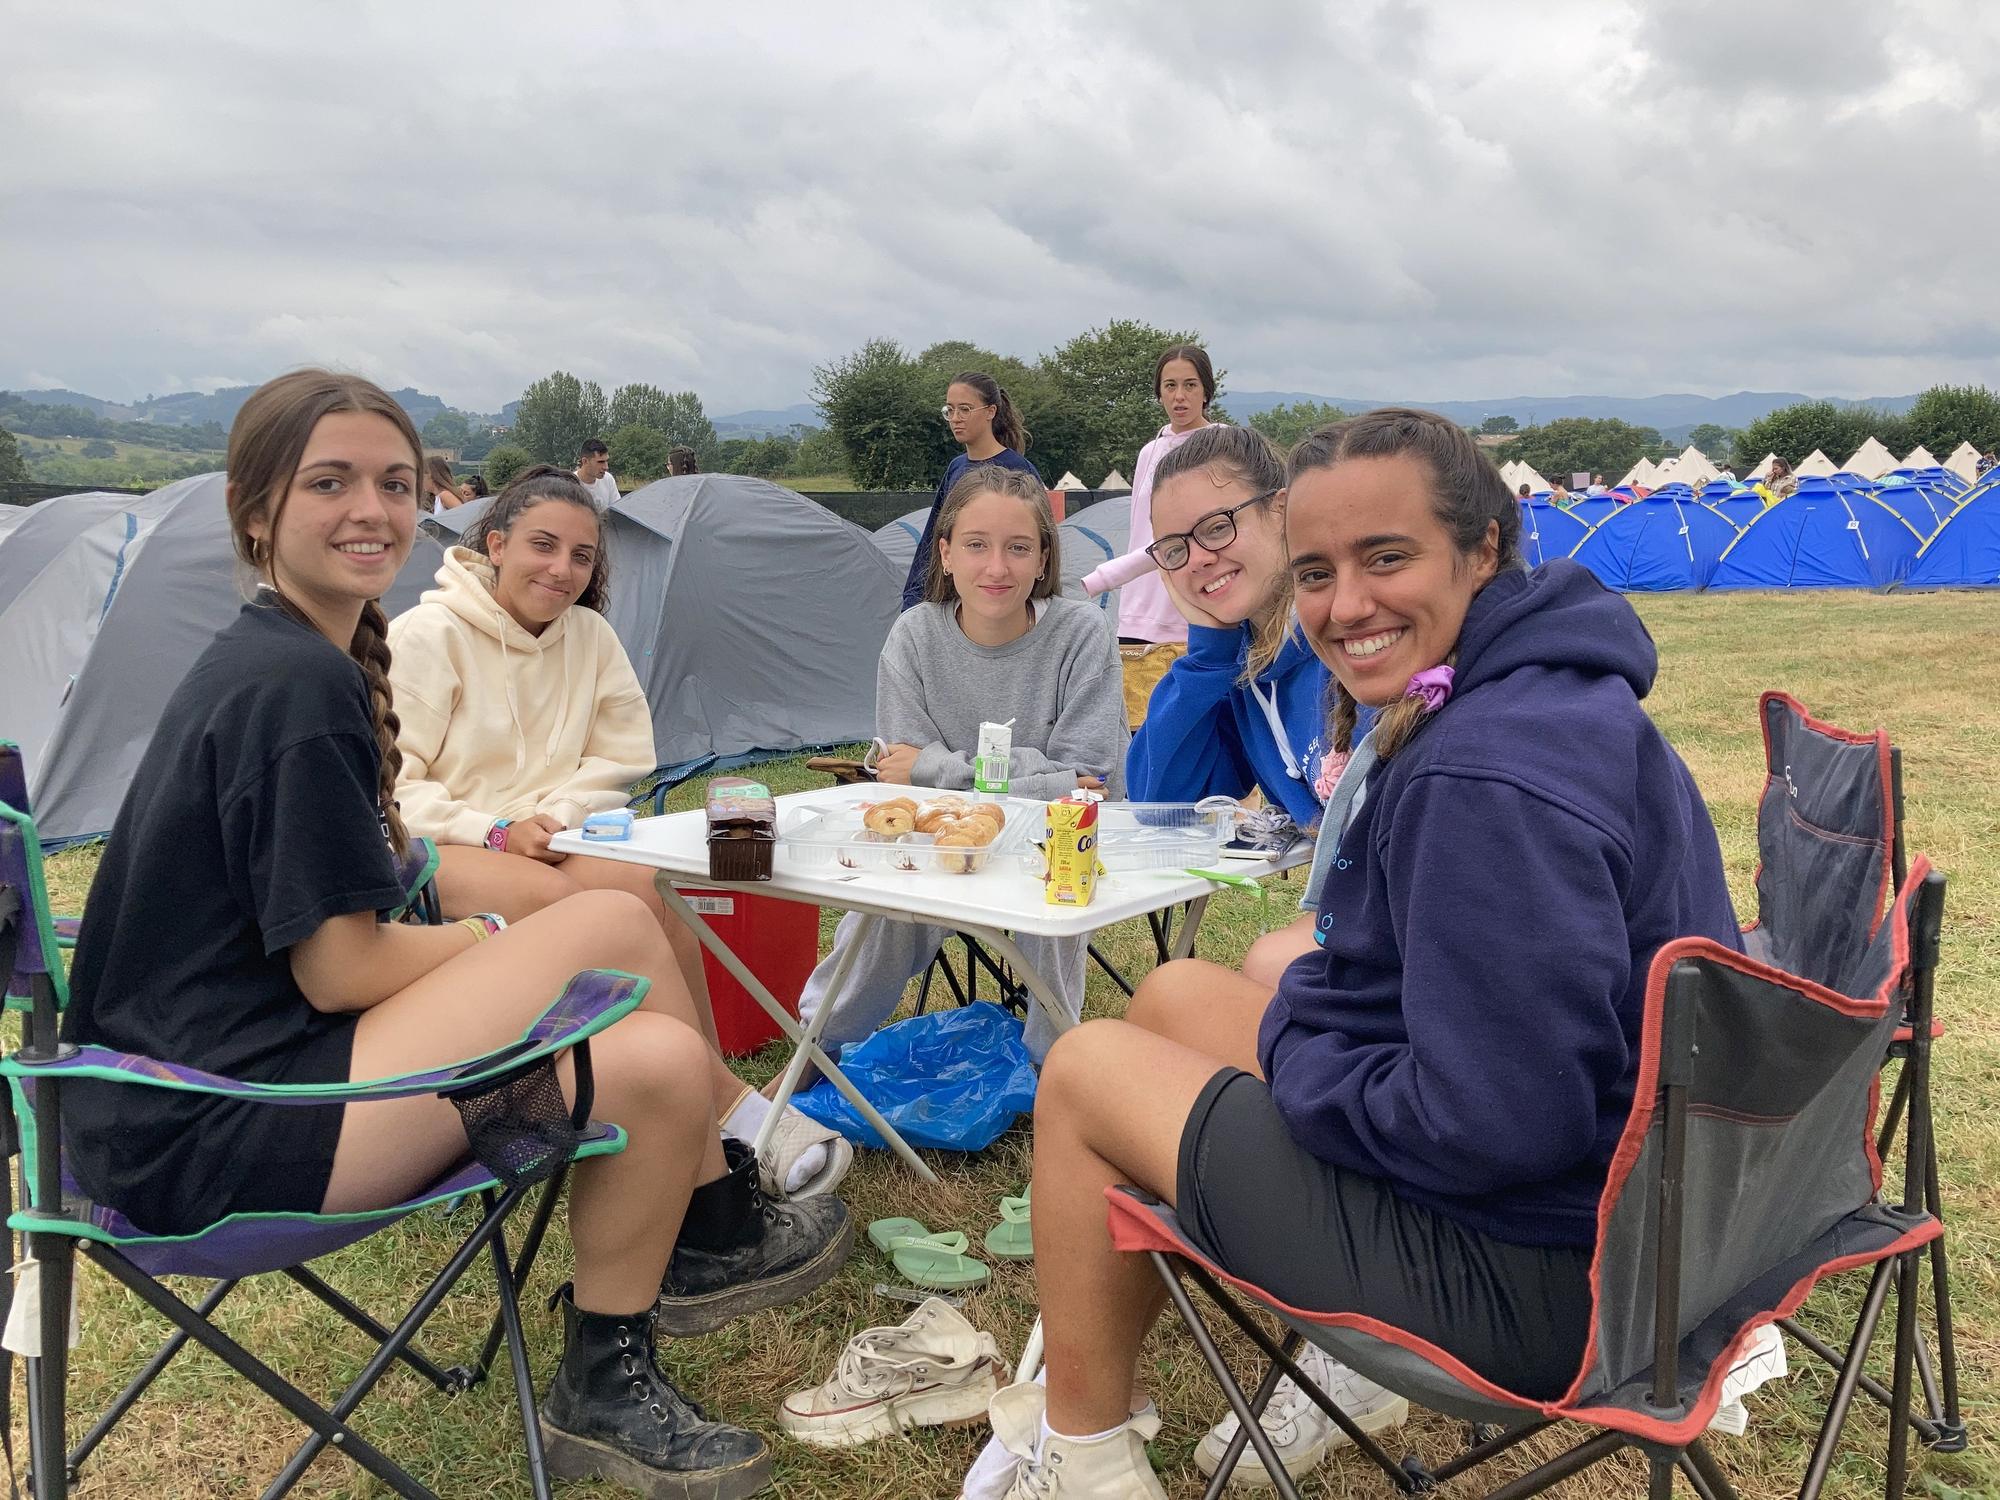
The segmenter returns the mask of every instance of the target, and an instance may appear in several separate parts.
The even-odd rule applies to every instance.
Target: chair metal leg
[[[90,1253],[93,1261],[245,1379],[313,1431],[319,1447],[335,1440],[338,1450],[406,1500],[438,1500],[432,1492],[343,1421],[318,1405],[215,1325],[197,1317],[193,1309],[116,1251],[104,1246],[93,1246]],[[38,1487],[36,1500],[46,1500]]]
[[[1415,1477],[1389,1456],[1387,1452],[1297,1366],[1289,1353],[1270,1337],[1214,1279],[1205,1269],[1190,1262],[1180,1261],[1189,1278],[1271,1362],[1292,1378],[1300,1390],[1333,1421],[1362,1454],[1375,1463],[1401,1491],[1410,1492],[1420,1487]]]
[[[393,1363],[445,1296],[503,1227],[505,1216],[528,1189],[524,1186],[507,1190],[496,1207],[489,1203],[486,1213],[472,1233],[335,1403],[327,1410],[330,1417],[344,1422]],[[260,1500],[277,1500],[294,1486],[329,1440],[318,1427],[261,1495]]]
[[[1913,1350],[1917,1336],[1917,1296],[1920,1250],[1912,1250],[1897,1259],[1897,1319],[1892,1371],[1892,1400],[1889,1412],[1889,1443],[1884,1500],[1902,1500],[1906,1486],[1909,1455],[1909,1403],[1912,1382]]]
[[[1204,1500],[1220,1500],[1250,1440],[1247,1428],[1239,1421],[1237,1433],[1230,1439],[1204,1493]],[[1283,1376],[1283,1369],[1276,1362],[1269,1364],[1256,1390],[1249,1399],[1249,1410],[1260,1419]],[[1282,1346],[1288,1355],[1294,1355],[1301,1340],[1294,1330],[1286,1336]]]
[[[1512,1447],[1547,1430],[1556,1424],[1552,1420],[1540,1419],[1489,1438],[1470,1447],[1451,1460],[1427,1472],[1432,1483],[1441,1484],[1476,1467]]]
[[[1713,1500],[1739,1500],[1738,1493],[1708,1448],[1705,1440],[1696,1437],[1683,1451],[1683,1455],[1699,1474]]]
[[[1860,1380],[1862,1368],[1873,1341],[1896,1261],[1882,1261],[1875,1266],[1852,1342],[1840,1366],[1838,1378],[1813,1448],[1798,1500],[1817,1500],[1824,1486],[1835,1447]]]
[[[1940,1235],[1930,1243],[1929,1251],[1942,1404],[1933,1408],[1938,1433],[1924,1439],[1939,1452],[1960,1452],[1967,1446],[1967,1433],[1961,1410],[1950,1293],[1946,1236]],[[1943,1219],[1935,1131],[1929,1127],[1929,1100],[1922,1101],[1926,1117],[1925,1209],[1942,1223]]]
[[[35,1419],[30,1428],[31,1459],[36,1500],[66,1495],[70,1477],[67,1466],[66,1417],[69,1315],[73,1281],[75,1241],[66,1235],[30,1232],[26,1236],[31,1254],[38,1264],[39,1296],[39,1355],[30,1368],[30,1399]]]
[[[1777,1319],[1777,1327],[1836,1371],[1841,1368],[1845,1357],[1840,1351],[1801,1326],[1794,1318]],[[1860,1390],[1886,1409],[1892,1398],[1890,1392],[1873,1377],[1863,1373],[1856,1382]],[[1912,1426],[1927,1443],[1933,1443],[1939,1430],[1934,1422],[1913,1412],[1911,1416]]]
[[[1678,1466],[1674,1460],[1655,1457],[1649,1461],[1648,1500],[1673,1500],[1674,1481]]]
[[[1594,1465],[1625,1447],[1628,1440],[1614,1432],[1604,1431],[1596,1434],[1531,1471],[1489,1493],[1483,1500],[1525,1500]]]
[[[1201,1317],[1196,1311],[1171,1262],[1161,1251],[1150,1251],[1150,1258],[1165,1284],[1170,1297],[1248,1439],[1255,1448],[1271,1482],[1283,1500],[1301,1500],[1296,1487],[1278,1457],[1273,1442],[1257,1420]]]
[[[522,1423],[531,1490],[534,1500],[552,1500],[548,1469],[538,1421],[536,1394],[518,1307],[518,1286],[507,1254],[504,1232],[497,1232],[489,1242],[499,1302],[499,1315],[504,1327],[519,1413]],[[494,1210],[491,1190],[481,1194],[490,1215]]]
[[[303,1265],[286,1268],[282,1274],[306,1290],[356,1328],[376,1341],[378,1346],[390,1337],[390,1331],[371,1315]],[[457,1394],[469,1386],[471,1372],[461,1366],[448,1371],[441,1368],[421,1351],[411,1346],[399,1351],[398,1358],[447,1395]]]
[[[511,1270],[517,1301],[519,1292],[528,1282],[563,1187],[572,1168],[566,1164],[553,1175],[545,1185]],[[471,1374],[473,1385],[482,1382],[489,1371],[504,1334],[502,1315],[498,1311]]]
[[[1093,941],[1087,945],[1088,955],[1099,967],[1129,999],[1134,995],[1134,987],[1110,961]]]
[[[68,1470],[73,1475],[79,1473],[85,1461],[189,1340],[190,1334],[177,1328],[164,1344],[104,1411],[68,1456]],[[237,1278],[218,1282],[195,1309],[197,1315],[206,1320],[239,1283]]]

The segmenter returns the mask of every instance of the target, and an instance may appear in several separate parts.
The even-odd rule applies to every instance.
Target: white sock
[[[773,1105],[756,1088],[749,1088],[721,1123],[722,1134],[746,1144],[753,1144]],[[802,1152],[787,1174],[784,1186],[787,1192],[794,1192],[825,1168],[828,1157],[825,1144],[817,1144]],[[799,1114],[787,1104],[788,1113]]]
[[[1075,1443],[1094,1443],[1116,1436],[1130,1426],[1132,1420],[1131,1416],[1103,1432],[1089,1435],[1075,1436],[1055,1432],[1044,1414],[1041,1424],[1041,1442],[1043,1446],[1053,1437]]]

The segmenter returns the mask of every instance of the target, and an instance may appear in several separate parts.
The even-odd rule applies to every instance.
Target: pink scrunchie
[[[1323,805],[1328,802],[1350,759],[1350,752],[1328,750],[1321,759],[1313,790],[1318,801]]]
[[[1455,672],[1451,666],[1443,664],[1417,673],[1410,677],[1404,697],[1422,699],[1425,713],[1436,713],[1451,696]]]

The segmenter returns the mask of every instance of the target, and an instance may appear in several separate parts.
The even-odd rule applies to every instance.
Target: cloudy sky
[[[1327,3],[712,4],[494,3],[125,4],[3,0],[9,66],[0,114],[0,387],[66,386],[113,398],[253,382],[296,364],[325,361],[491,411],[549,369],[698,390],[712,414],[806,400],[813,367],[880,335],[914,346],[961,337],[1027,357],[1115,316],[1199,328],[1234,387],[1420,399],[1781,389],[1850,396],[1902,393],[1942,379],[2000,383],[2000,301],[1993,284],[2000,118],[1989,76],[2000,47],[2000,7],[1983,0],[1392,0]]]

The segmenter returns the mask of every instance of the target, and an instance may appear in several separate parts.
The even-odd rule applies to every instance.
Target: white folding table
[[[636,820],[630,841],[589,842],[574,830],[554,836],[549,846],[559,852],[625,861],[654,868],[659,895],[795,1044],[771,1110],[755,1144],[761,1153],[810,1059],[905,1162],[928,1181],[937,1177],[820,1048],[819,1037],[846,982],[855,944],[837,954],[826,1002],[803,1028],[707,924],[675,886],[695,885],[845,909],[878,919],[943,926],[968,934],[1004,958],[1059,1031],[1069,1026],[1045,977],[1029,964],[1010,934],[1086,938],[1100,928],[1186,903],[1189,908],[1172,943],[1171,957],[1190,954],[1213,884],[1184,870],[1129,872],[1100,877],[1093,904],[1080,908],[1048,905],[1040,881],[1012,857],[996,856],[978,873],[962,874],[847,869],[833,859],[808,865],[780,838],[770,882],[719,882],[709,879],[705,813],[695,810]],[[885,799],[905,789],[880,785],[842,785],[778,797],[780,830],[796,810]],[[1302,861],[1249,864],[1244,873],[1266,874]]]

